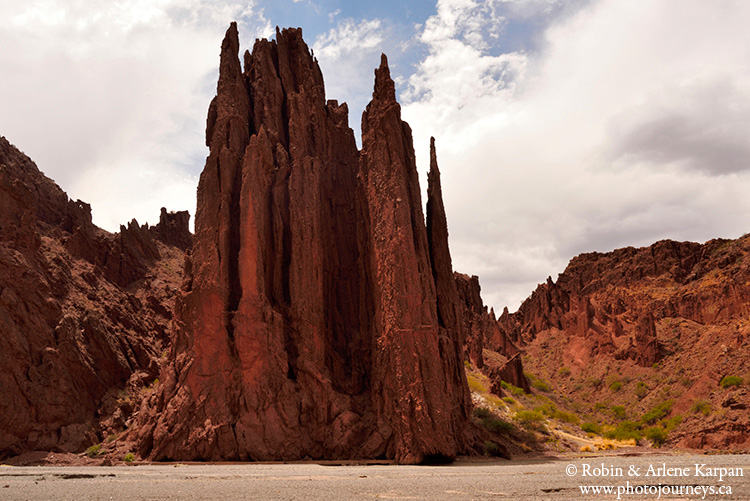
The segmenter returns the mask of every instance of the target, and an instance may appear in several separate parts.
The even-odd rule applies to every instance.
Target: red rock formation
[[[154,237],[164,243],[185,251],[192,247],[193,240],[193,236],[189,229],[189,222],[190,216],[187,211],[168,212],[166,208],[161,208],[160,219],[158,224],[148,229]]]
[[[498,395],[502,395],[501,382],[506,382],[530,392],[529,382],[524,374],[523,365],[518,347],[500,327],[500,323],[495,317],[494,310],[488,311],[481,297],[481,290],[478,277],[455,273],[454,277],[463,307],[463,316],[467,325],[468,338],[466,342],[467,356],[472,363],[486,374],[492,382],[490,390]],[[484,357],[485,350],[489,350],[490,357]]]
[[[129,414],[117,392],[134,399],[133,391],[155,378],[172,307],[171,303],[179,277],[166,275],[154,269],[145,270],[153,282],[126,292],[105,279],[100,268],[74,255],[85,254],[94,259],[117,238],[92,225],[89,204],[69,201],[66,194],[52,181],[43,175],[32,161],[15,148],[4,138],[0,138],[0,334],[0,423],[0,458],[30,450],[79,451],[110,433],[122,430]],[[162,244],[163,259],[176,264],[183,253]],[[85,233],[91,238],[88,246],[85,239],[74,240]]]
[[[322,76],[298,29],[277,30],[276,41],[259,40],[244,58],[244,71],[239,67],[237,25],[232,24],[223,42],[217,95],[208,112],[207,139],[210,153],[199,183],[195,241],[183,296],[178,302],[173,346],[161,389],[143,409],[137,436],[141,454],[155,459],[269,459],[387,457],[403,462],[420,462],[431,457],[451,458],[469,448],[468,395],[457,344],[460,334],[450,319],[440,322],[435,281],[442,281],[450,262],[446,242],[439,248],[440,264],[432,269],[409,128],[401,119],[385,58],[376,73],[374,97],[363,117],[363,151],[358,153],[345,106],[325,99]],[[445,295],[446,312],[452,298]]]

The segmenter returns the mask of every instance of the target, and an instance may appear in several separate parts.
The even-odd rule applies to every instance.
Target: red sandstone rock
[[[239,68],[237,26],[232,23],[223,42],[217,95],[210,105],[206,131],[210,153],[199,184],[195,239],[183,296],[178,300],[173,347],[161,388],[142,409],[135,437],[141,454],[155,459],[272,459],[382,457],[415,463],[433,457],[451,458],[470,447],[466,383],[460,360],[459,333],[454,323],[439,321],[435,279],[442,280],[450,263],[446,241],[440,249],[440,264],[433,270],[422,210],[410,131],[401,116],[385,59],[377,71],[374,97],[363,117],[363,151],[357,151],[345,104],[325,100],[321,70],[302,39],[301,30],[277,30],[276,41],[258,40]]]
[[[78,451],[102,439],[105,434],[123,430],[128,414],[120,412],[122,423],[113,422],[111,417],[119,407],[117,392],[127,393],[126,383],[133,383],[128,398],[133,398],[141,380],[149,381],[156,377],[175,290],[166,288],[180,278],[149,270],[154,286],[134,289],[129,294],[103,278],[101,270],[86,260],[74,256],[83,254],[94,261],[113,238],[91,224],[90,207],[81,201],[72,202],[56,184],[42,174],[31,160],[16,149],[4,138],[0,138],[0,334],[0,423],[0,458],[30,450]],[[180,261],[182,253],[168,246],[162,246],[163,258],[175,262]],[[76,243],[74,234],[91,238],[87,247],[85,237]]]

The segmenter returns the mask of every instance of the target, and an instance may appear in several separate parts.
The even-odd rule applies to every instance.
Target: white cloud
[[[231,20],[238,19],[244,40],[272,34],[271,26],[252,2],[193,0],[130,0],[108,3],[87,0],[36,0],[0,3],[0,65],[6,69],[0,83],[0,132],[27,153],[48,176],[56,180],[71,196],[91,203],[95,222],[110,231],[132,218],[155,223],[161,206],[195,212],[195,189],[207,150],[203,147],[206,109],[214,91],[221,38]]]
[[[736,237],[748,231],[750,179],[750,57],[749,4],[737,1],[717,3],[668,0],[658,2],[601,0],[559,17],[546,28],[539,53],[499,53],[478,42],[473,33],[493,33],[488,21],[502,28],[514,19],[505,9],[501,20],[477,15],[496,1],[439,0],[437,14],[426,23],[422,36],[430,51],[411,79],[404,115],[414,130],[420,165],[424,168],[429,134],[436,135],[455,269],[480,276],[486,302],[500,309],[507,304],[513,309],[548,275],[556,276],[572,256],[583,251],[604,251],[626,245],[646,245],[662,238],[702,240],[720,236]]]
[[[370,98],[374,80],[374,70],[380,63],[380,54],[384,52],[390,56],[389,63],[392,69],[402,50],[399,46],[399,38],[391,25],[380,19],[356,20],[348,18],[341,20],[327,32],[320,34],[312,45],[315,55],[318,60],[325,79],[327,98],[346,102],[349,108],[349,124],[355,132],[355,136],[360,142],[360,116]]]

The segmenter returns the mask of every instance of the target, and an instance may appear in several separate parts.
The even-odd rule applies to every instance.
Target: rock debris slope
[[[159,391],[143,406],[135,436],[142,456],[154,459],[267,460],[310,458],[391,458],[407,463],[449,459],[470,450],[474,442],[467,386],[461,360],[463,337],[447,242],[447,229],[433,153],[428,215],[429,227],[425,226],[410,128],[402,121],[385,55],[375,73],[374,95],[362,118],[363,146],[359,152],[348,124],[348,106],[326,99],[322,75],[298,29],[277,30],[275,41],[257,40],[240,66],[238,32],[233,22],[223,40],[217,94],[208,112],[206,139],[210,153],[199,182],[195,242],[183,290],[176,307],[174,341]]]

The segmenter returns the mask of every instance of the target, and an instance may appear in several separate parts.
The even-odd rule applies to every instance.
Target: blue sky
[[[412,127],[423,190],[426,186],[429,136],[436,137],[454,266],[460,272],[480,275],[485,302],[499,310],[508,305],[512,311],[550,274],[554,279],[576,253],[646,245],[665,238],[702,241],[715,237],[737,237],[750,231],[750,32],[750,3],[740,0],[462,0],[354,2],[314,0],[122,0],[114,3],[91,0],[0,0],[0,133],[24,151],[72,197],[92,203],[94,222],[112,232],[132,218],[155,224],[161,206],[195,213],[195,191],[207,152],[204,143],[206,109],[215,91],[220,42],[230,21],[239,20],[242,48],[251,48],[256,37],[273,36],[275,26],[300,26],[321,65],[329,98],[349,102],[350,124],[358,135],[361,112],[371,96],[373,73],[383,51],[388,55],[404,117]]]

